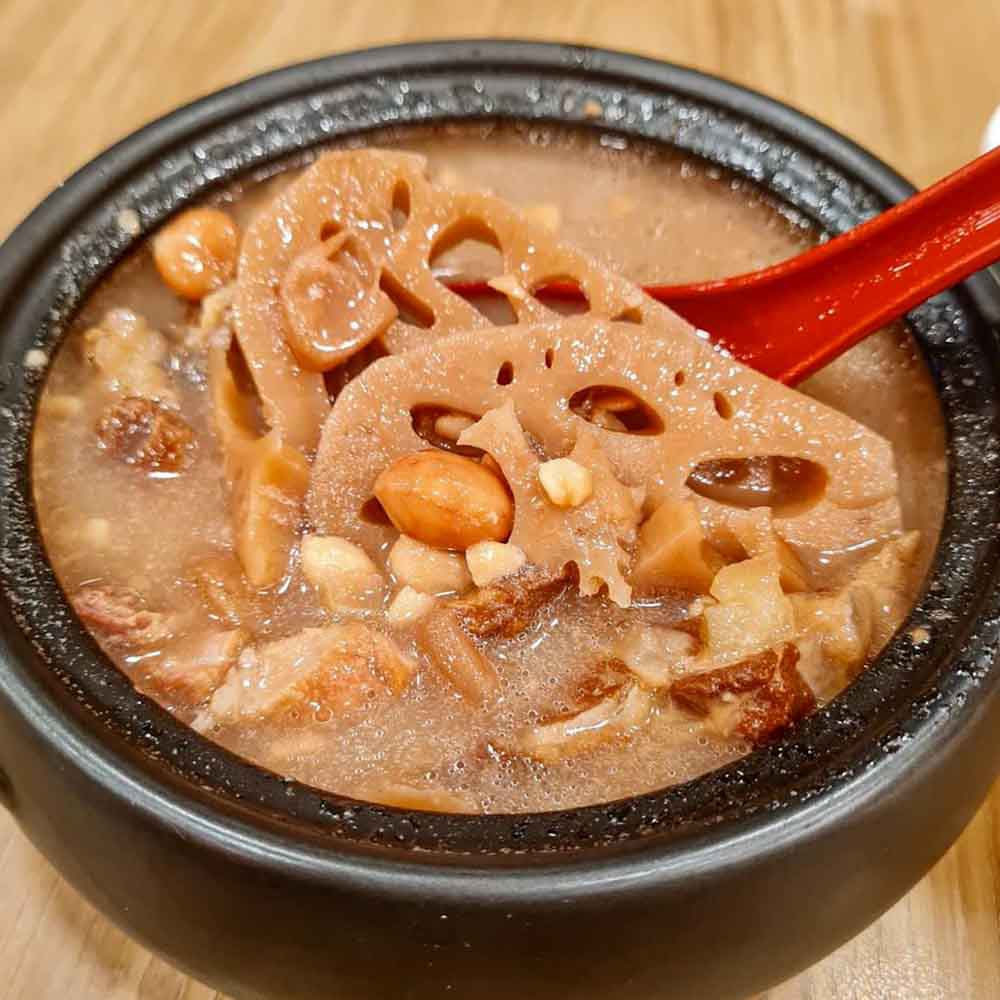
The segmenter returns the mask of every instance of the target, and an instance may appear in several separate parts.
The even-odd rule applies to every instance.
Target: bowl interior
[[[198,736],[136,691],[106,659],[73,616],[45,558],[35,520],[29,468],[31,423],[44,371],[24,364],[29,348],[51,356],[81,301],[135,241],[117,222],[122,209],[134,210],[147,234],[179,207],[236,176],[256,172],[325,143],[389,126],[490,118],[567,124],[666,143],[751,179],[830,234],[847,230],[908,192],[904,183],[849,143],[780,105],[696,73],[624,56],[546,46],[463,43],[433,50],[419,46],[336,58],[262,77],[182,110],[123,142],[75,176],[13,235],[0,254],[2,441],[0,445],[0,560],[8,650],[22,676],[60,704],[59,712],[95,734],[94,746],[179,794],[308,836],[322,835],[379,847],[500,855],[530,851],[570,851],[651,838],[680,840],[710,828],[805,803],[884,763],[940,725],[958,725],[983,688],[996,683],[997,618],[992,603],[1000,472],[995,354],[977,304],[962,290],[939,296],[908,317],[938,387],[949,441],[950,496],[937,555],[925,591],[901,630],[874,663],[845,693],[775,744],[693,782],[617,802],[556,813],[477,817],[405,813],[321,792],[262,770]],[[909,634],[919,625],[931,640],[917,645]]]

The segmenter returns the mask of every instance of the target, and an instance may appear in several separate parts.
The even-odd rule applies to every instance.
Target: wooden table
[[[450,36],[511,36],[556,39],[637,51],[715,72],[792,102],[854,137],[920,184],[926,184],[973,156],[989,113],[1000,100],[1000,4],[995,0],[670,0],[642,2],[519,0],[469,2],[254,0],[210,4],[201,0],[1,0],[0,129],[8,150],[0,166],[0,234],[5,233],[67,173],[140,124],[208,91],[270,68],[340,50],[388,42]],[[770,1000],[984,1000],[1000,996],[1000,788],[945,859],[883,919],[812,970],[767,994]],[[153,957],[98,915],[34,852],[7,816],[0,816],[0,997],[20,1000],[205,998],[216,995]]]

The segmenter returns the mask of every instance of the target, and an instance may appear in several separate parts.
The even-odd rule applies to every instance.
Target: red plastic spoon
[[[797,383],[876,330],[936,294],[1000,259],[1000,148],[982,156],[923,191],[848,232],[791,259],[759,271],[720,280],[678,286],[650,285],[644,291],[669,306],[745,363],[786,384]],[[563,298],[580,298],[579,288],[569,283],[547,285],[540,294]],[[449,287],[463,295],[491,292],[483,282],[452,282]]]

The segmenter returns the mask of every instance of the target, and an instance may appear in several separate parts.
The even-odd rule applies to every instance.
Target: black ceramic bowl
[[[198,977],[239,996],[630,998],[740,996],[788,977],[856,933],[917,881],[957,836],[986,792],[1000,761],[1000,672],[995,662],[1000,626],[995,578],[1000,461],[996,346],[988,322],[1000,304],[983,281],[941,296],[909,318],[938,384],[950,442],[950,503],[929,584],[909,622],[849,691],[776,744],[688,785],[607,805],[545,815],[462,817],[407,813],[345,800],[262,771],[205,741],[139,694],[102,655],[68,608],[42,550],[33,509],[29,465],[31,418],[44,373],[24,362],[28,350],[53,352],[76,306],[133,242],[115,223],[121,208],[136,209],[145,232],[213,185],[326,141],[391,124],[491,118],[565,122],[662,141],[752,178],[830,232],[843,230],[911,192],[906,182],[844,138],[785,106],[719,80],[668,65],[608,52],[509,42],[463,42],[409,46],[336,57],[263,76],[188,106],[131,136],[84,168],[43,203],[0,249],[0,621],[0,793],[26,832],[78,889],[129,933]],[[929,630],[931,641],[917,647],[908,634],[916,624]],[[605,108],[597,122],[583,111],[590,98]]]

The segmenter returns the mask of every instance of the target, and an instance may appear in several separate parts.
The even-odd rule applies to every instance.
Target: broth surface
[[[48,553],[67,594],[97,584],[116,584],[140,593],[148,606],[174,615],[183,636],[219,626],[219,612],[207,604],[191,570],[209,557],[232,558],[234,540],[218,438],[213,428],[205,355],[195,333],[199,311],[166,288],[145,245],[115,270],[85,305],[51,368],[34,439],[34,486]],[[544,811],[619,798],[690,779],[746,753],[746,740],[709,733],[702,721],[669,700],[659,704],[638,736],[549,764],[504,750],[525,727],[572,710],[584,664],[604,659],[635,623],[672,627],[684,619],[691,595],[665,595],[623,611],[605,596],[583,598],[569,588],[555,598],[520,636],[490,640],[488,654],[498,668],[500,692],[496,707],[482,711],[463,702],[439,674],[422,668],[399,697],[374,700],[364,713],[225,724],[211,733],[221,744],[280,773],[356,797],[403,802],[401,788],[440,791],[454,807],[487,812]],[[603,264],[637,282],[688,282],[753,270],[797,254],[816,238],[809,228],[747,184],[698,161],[614,137],[550,130],[489,126],[375,136],[370,142],[427,156],[431,179],[447,187],[490,191],[559,227],[559,234]],[[942,424],[931,379],[909,335],[900,327],[877,333],[802,386],[802,391],[852,417],[890,441],[895,454],[904,527],[920,531],[919,548],[906,582],[906,598],[915,596],[933,553],[946,495],[947,464]],[[85,334],[113,309],[132,309],[167,338],[167,367],[178,410],[196,434],[188,467],[149,475],[101,450],[94,432],[109,400],[86,361]],[[255,598],[254,640],[259,646],[331,620],[297,564],[280,585]],[[200,711],[145,681],[149,671],[173,651],[169,643],[138,650],[106,645],[115,662],[138,684],[186,720],[195,721]],[[295,166],[273,177],[231,187],[214,199],[243,229],[300,170]],[[460,248],[437,263],[456,274],[490,274],[496,262],[489,247]],[[385,549],[369,553],[382,571],[389,556]]]

